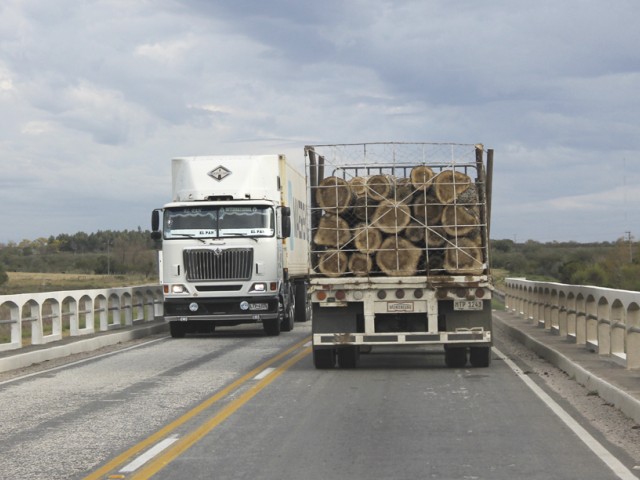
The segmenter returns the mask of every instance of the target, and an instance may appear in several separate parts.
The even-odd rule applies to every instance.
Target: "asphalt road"
[[[311,326],[297,323],[295,330],[277,337],[265,337],[260,328],[248,326],[218,331],[215,335],[177,339],[156,337],[70,364],[19,372],[23,376],[0,377],[0,470],[5,478],[28,479],[74,478],[243,479],[520,479],[599,479],[634,478],[634,458],[600,434],[581,413],[571,409],[571,401],[550,390],[541,377],[512,370],[523,361],[498,338],[492,366],[487,369],[447,369],[439,351],[392,352],[379,350],[363,356],[357,370],[318,371],[313,368],[308,344]],[[572,430],[527,383],[536,388],[583,430]],[[507,351],[506,361],[499,353]]]

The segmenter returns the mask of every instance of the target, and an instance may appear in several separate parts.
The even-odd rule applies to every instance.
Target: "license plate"
[[[478,311],[483,310],[483,300],[454,300],[454,310],[459,311],[467,311],[471,310]]]
[[[268,310],[268,303],[251,303],[253,304],[249,304],[250,311],[251,310]]]
[[[413,302],[387,302],[387,312],[413,312],[414,308]]]

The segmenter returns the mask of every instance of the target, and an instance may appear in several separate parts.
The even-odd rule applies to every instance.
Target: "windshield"
[[[164,238],[168,239],[183,238],[211,238],[241,236],[260,237],[264,236],[269,237],[275,234],[273,209],[266,206],[200,206],[196,207],[178,207],[164,209]]]

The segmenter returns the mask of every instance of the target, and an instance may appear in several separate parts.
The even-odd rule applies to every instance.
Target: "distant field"
[[[9,281],[0,287],[0,295],[23,293],[32,293],[52,291],[107,288],[112,287],[122,287],[157,283],[157,278],[148,278],[143,275],[104,275],[82,274],[44,273],[8,272]]]

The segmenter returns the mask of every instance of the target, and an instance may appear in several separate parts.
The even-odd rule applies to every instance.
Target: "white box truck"
[[[309,311],[306,299],[308,262],[308,237],[305,177],[288,163],[284,155],[250,155],[246,156],[199,156],[172,159],[172,202],[152,212],[152,237],[161,244],[159,251],[159,270],[164,292],[164,318],[169,324],[172,337],[182,337],[188,333],[205,333],[213,331],[216,327],[261,322],[267,335],[277,335],[294,327],[294,321],[306,321]]]
[[[492,329],[489,253],[490,200],[493,151],[474,144],[410,143],[372,143],[366,144],[318,145],[304,147],[310,200],[308,217],[311,221],[310,256],[311,269],[309,291],[312,307],[313,359],[316,368],[355,367],[361,352],[384,348],[439,346],[444,347],[444,360],[449,367],[464,367],[468,362],[477,367],[488,367],[491,359]]]

